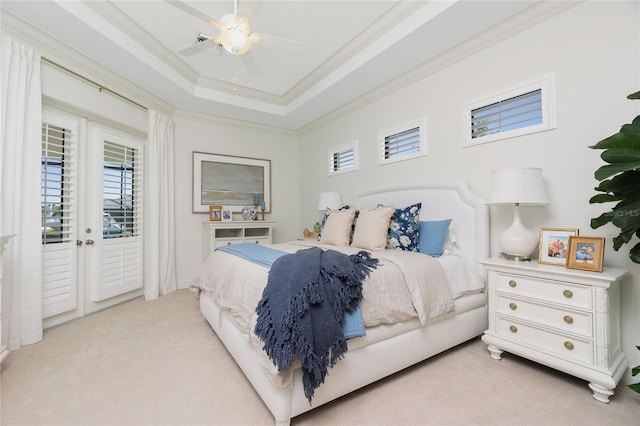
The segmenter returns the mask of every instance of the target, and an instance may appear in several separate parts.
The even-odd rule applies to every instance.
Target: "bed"
[[[449,311],[427,319],[415,317],[392,323],[380,323],[372,327],[367,326],[365,336],[348,340],[348,353],[330,370],[326,381],[316,390],[311,403],[305,398],[299,362],[288,369],[286,376],[275,379],[275,366],[271,372],[265,360],[258,352],[260,342],[250,333],[255,325],[247,316],[238,315],[237,308],[228,306],[227,300],[216,296],[207,284],[225,263],[237,272],[229,272],[234,280],[253,281],[253,278],[238,278],[237,271],[241,269],[263,274],[266,285],[267,268],[235,258],[213,259],[215,252],[203,265],[194,282],[199,291],[201,312],[253,386],[274,417],[276,425],[288,425],[292,418],[480,335],[487,329],[487,298],[484,289],[484,272],[478,261],[489,255],[489,231],[488,210],[483,199],[471,191],[467,183],[459,181],[432,181],[389,186],[355,194],[351,204],[355,206],[377,206],[382,205],[407,206],[421,202],[420,221],[437,221],[451,218],[444,255],[437,259],[441,266],[450,261],[468,271],[478,280],[470,291],[452,292],[452,307]],[[333,247],[306,240],[273,246],[288,252],[313,246],[329,249]],[[391,263],[397,249],[391,249],[387,258],[382,252],[369,251],[373,257],[381,257],[383,263]],[[240,294],[239,308],[253,309],[254,299]],[[221,285],[233,289],[243,283],[225,282]],[[446,269],[447,279],[453,273]]]

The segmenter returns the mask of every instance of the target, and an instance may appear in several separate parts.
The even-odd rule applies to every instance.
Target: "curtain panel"
[[[176,289],[175,245],[174,184],[174,124],[172,119],[154,110],[148,110],[149,126],[146,159],[145,199],[144,264],[144,291],[146,300],[156,299],[160,295],[164,295]]]
[[[6,335],[9,350],[17,349],[22,345],[36,343],[42,339],[42,288],[41,267],[42,263],[41,232],[40,170],[42,105],[41,96],[41,71],[40,54],[7,37],[2,37],[1,105],[2,123],[0,146],[0,234],[17,234],[3,255],[4,267],[2,290],[3,339]]]

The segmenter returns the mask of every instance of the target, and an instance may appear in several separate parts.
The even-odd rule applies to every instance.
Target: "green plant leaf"
[[[618,196],[611,194],[598,194],[594,196],[589,200],[590,205],[591,204],[602,203],[612,202],[621,200],[622,199]]]
[[[630,384],[629,387],[630,388],[634,391],[638,393],[640,393],[640,383],[636,383],[634,384]]]
[[[624,163],[629,162],[640,161],[640,143],[637,147],[629,148],[624,148],[608,149],[602,152],[601,157],[604,161],[611,164],[616,163]]]
[[[590,224],[592,229],[596,229],[608,223],[612,222],[614,216],[610,213],[612,212],[602,213],[599,217],[595,218],[592,218]]]
[[[629,226],[633,226],[634,230],[640,228],[640,201],[637,201],[629,203],[619,203],[613,210],[614,216],[613,221],[614,225],[615,225],[622,229],[628,228]]]
[[[631,123],[622,125],[619,133],[629,136],[636,136],[640,135],[640,116],[637,116]]]
[[[640,91],[633,93],[627,96],[627,99],[640,99]]]
[[[636,170],[629,170],[613,177],[612,179],[604,181],[600,186],[604,186],[607,193],[612,193],[618,196],[635,200],[640,200],[640,171]]]
[[[629,256],[632,262],[639,264],[640,264],[640,243],[637,243],[630,251]],[[634,368],[637,369],[637,373],[640,373],[640,366]]]
[[[627,148],[632,148],[640,144],[640,136],[632,134],[627,134],[619,132],[612,135],[600,141],[594,145],[589,148],[596,149],[604,149]]]
[[[599,181],[605,179],[622,172],[626,171],[633,170],[640,167],[640,161],[631,161],[627,162],[622,162],[610,165],[603,166],[596,170],[594,174],[595,178]]]

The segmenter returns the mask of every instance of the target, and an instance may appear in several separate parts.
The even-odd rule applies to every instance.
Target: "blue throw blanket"
[[[305,396],[311,402],[315,389],[323,383],[329,367],[333,367],[347,350],[342,324],[345,313],[353,310],[362,298],[362,281],[377,264],[378,260],[371,258],[370,254],[364,251],[349,256],[336,251],[313,247],[280,257],[272,264],[267,285],[256,310],[258,317],[254,332],[264,343],[263,348],[280,371],[287,369],[296,354],[301,361]]]
[[[223,251],[237,256],[265,267],[270,268],[275,260],[283,255],[287,254],[286,252],[257,244],[253,243],[242,243],[218,247],[216,250]],[[349,339],[366,335],[362,312],[359,303],[356,308],[351,312],[347,312],[344,317],[343,326],[343,332],[346,339]]]

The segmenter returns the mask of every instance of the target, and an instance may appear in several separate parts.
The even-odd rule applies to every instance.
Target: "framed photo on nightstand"
[[[569,248],[567,258],[567,268],[579,269],[602,272],[603,268],[604,247],[605,237],[581,237],[573,236],[569,238]]]
[[[567,261],[568,245],[570,236],[577,236],[579,232],[578,229],[554,228],[541,228],[540,231],[539,245],[538,262],[542,264],[548,264],[566,266]]]

